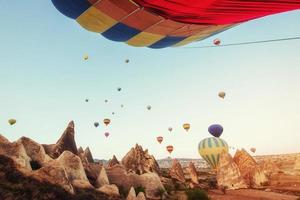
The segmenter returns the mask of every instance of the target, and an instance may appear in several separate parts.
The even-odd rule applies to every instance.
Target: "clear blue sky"
[[[213,123],[221,123],[224,127],[223,137],[231,146],[248,148],[255,146],[258,154],[268,154],[300,152],[300,77],[300,41],[291,41],[256,45],[202,49],[170,48],[159,50],[132,47],[104,39],[98,34],[88,32],[80,27],[77,23],[59,13],[49,1],[30,0],[15,2],[0,0],[0,22],[1,26],[0,39],[0,133],[11,140],[15,140],[24,135],[33,139],[40,143],[55,143],[70,120],[74,120],[76,128],[76,141],[78,146],[90,147],[95,157],[107,159],[116,154],[120,159],[135,143],[139,143],[158,158],[168,157],[165,146],[173,143],[175,150],[172,156],[198,158],[197,146],[199,141],[208,136],[207,127]],[[300,11],[295,11],[248,22],[215,36],[227,43],[300,36]],[[190,45],[193,46],[211,45],[213,38]],[[188,134],[181,128],[184,122],[191,122],[191,129]],[[217,94],[220,90],[227,91],[227,96],[225,100],[218,99]],[[106,129],[101,122],[107,117],[112,119],[112,124]],[[12,127],[6,123],[9,118],[15,118],[19,121]],[[156,141],[156,136],[164,136],[165,140],[161,146]],[[87,63],[81,59],[86,52],[90,57]],[[106,130],[112,134],[108,140],[103,135]],[[92,126],[96,120],[102,124],[96,129]],[[175,130],[170,134],[166,129],[171,125]],[[148,104],[152,105],[152,111],[145,110]],[[129,64],[123,63],[126,58],[131,59]],[[117,87],[122,87],[122,92],[117,92]],[[85,104],[85,98],[89,98],[90,102]],[[105,99],[109,100],[108,104],[103,103]],[[125,105],[124,109],[119,108],[121,104]],[[116,112],[114,117],[110,112]]]

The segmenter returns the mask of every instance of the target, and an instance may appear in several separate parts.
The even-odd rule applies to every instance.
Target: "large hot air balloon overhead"
[[[91,32],[100,33],[106,38],[114,41],[123,42],[133,46],[141,47],[160,48],[181,46],[196,41],[202,40],[228,29],[243,22],[273,14],[298,9],[300,8],[300,0],[267,0],[259,0],[255,1],[249,0],[213,0],[207,1],[195,0],[191,1],[175,0],[170,1],[164,0],[99,0],[51,0],[55,7],[63,14],[75,20],[84,28]]]
[[[201,156],[212,168],[216,168],[217,167],[219,162],[220,156],[223,151],[228,152],[229,150],[228,144],[222,139],[214,137],[210,137],[210,138],[203,139],[199,144],[198,147],[198,151]]]

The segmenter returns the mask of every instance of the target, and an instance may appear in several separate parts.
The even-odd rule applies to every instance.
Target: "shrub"
[[[167,191],[163,188],[158,188],[156,192],[156,196],[158,196],[162,198],[166,192]]]
[[[205,191],[200,189],[189,189],[185,191],[187,192],[186,193],[188,197],[188,200],[210,200],[210,199]]]
[[[134,188],[137,195],[141,192],[143,192],[145,195],[145,187],[141,186],[138,186]]]

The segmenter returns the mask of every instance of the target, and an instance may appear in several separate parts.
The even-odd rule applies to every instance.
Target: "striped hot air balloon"
[[[198,148],[199,153],[204,160],[213,168],[216,168],[219,162],[220,156],[220,155],[222,152],[223,151],[228,152],[229,150],[228,144],[222,139],[214,137],[212,137],[204,139],[199,143]]]
[[[190,127],[190,124],[189,123],[185,123],[184,125],[183,123],[183,128],[187,131],[189,131]]]
[[[110,124],[111,120],[109,119],[104,119],[103,122],[106,126]]]

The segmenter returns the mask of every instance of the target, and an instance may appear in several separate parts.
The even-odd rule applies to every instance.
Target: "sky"
[[[0,133],[13,142],[24,135],[40,143],[55,143],[71,120],[75,122],[75,137],[77,146],[85,147],[89,146],[95,158],[108,159],[115,155],[120,159],[137,143],[148,149],[156,158],[165,158],[169,155],[165,147],[170,144],[175,147],[171,157],[190,158],[200,158],[198,151],[198,143],[203,139],[210,136],[207,130],[209,125],[217,123],[225,127],[222,137],[230,146],[247,149],[256,146],[258,155],[300,152],[300,77],[300,40],[250,45],[199,49],[189,48],[180,48],[152,49],[131,47],[125,44],[107,40],[100,35],[86,31],[74,21],[64,16],[56,10],[50,1],[31,0],[16,2],[0,0],[0,58]],[[200,42],[194,43],[188,46],[202,46],[211,45],[214,38],[220,38],[223,44],[270,39],[300,36],[300,11],[293,11],[247,22]],[[10,126],[7,121],[10,117],[18,120],[16,126]],[[182,128],[182,124],[187,122],[192,125],[188,133]],[[227,95],[224,100],[218,98],[218,91],[225,91]],[[111,123],[107,128],[102,122],[104,118],[111,118]],[[160,145],[156,140],[156,136],[163,136],[165,141]],[[107,139],[103,136],[107,130],[112,135]],[[90,56],[88,61],[83,60],[84,53]],[[93,125],[97,121],[101,123],[97,129]],[[152,106],[151,112],[146,109],[147,104]],[[173,133],[168,133],[168,127],[173,127]],[[121,92],[116,91],[118,87],[122,88]],[[128,65],[123,61],[128,58]],[[87,97],[89,102],[84,102]]]

